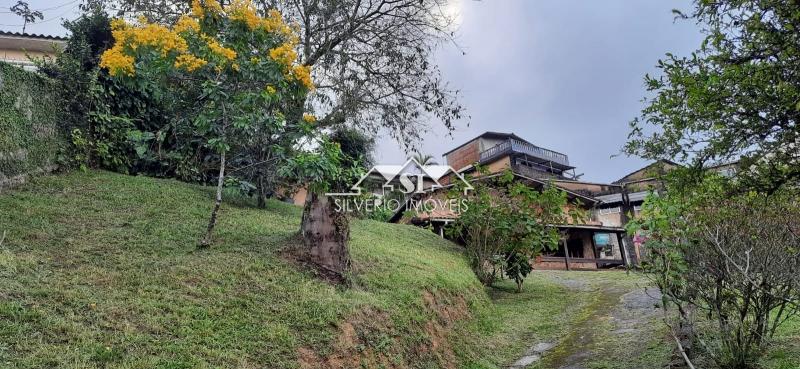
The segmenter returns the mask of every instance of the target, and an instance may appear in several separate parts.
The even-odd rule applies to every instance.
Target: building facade
[[[535,260],[534,267],[540,269],[595,269],[629,265],[637,262],[640,253],[632,243],[631,238],[626,236],[624,228],[628,215],[624,213],[623,205],[630,207],[629,202],[613,202],[625,193],[628,182],[641,181],[650,177],[630,175],[617,182],[607,184],[586,182],[577,180],[567,155],[538,146],[513,133],[487,132],[460,145],[444,154],[445,162],[457,172],[463,174],[474,174],[479,164],[488,173],[482,176],[490,176],[511,170],[516,180],[537,188],[555,186],[566,193],[572,205],[581,207],[590,214],[589,218],[579,223],[555,225],[562,231],[563,239],[557,250],[546,252]],[[446,213],[406,215],[395,220],[408,223],[429,226],[441,234],[444,227],[455,220],[457,214]],[[437,197],[436,190],[425,196]]]
[[[19,66],[27,70],[32,70],[36,68],[30,58],[37,59],[55,55],[59,50],[63,49],[67,39],[63,37],[56,36],[0,31],[0,61]]]

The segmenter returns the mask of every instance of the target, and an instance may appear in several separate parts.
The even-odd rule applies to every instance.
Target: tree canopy
[[[757,188],[770,191],[787,183],[796,182],[800,176],[800,130],[798,123],[800,115],[800,10],[794,2],[775,0],[740,0],[698,1],[690,14],[676,11],[677,17],[695,21],[702,27],[706,36],[698,50],[689,56],[668,55],[657,63],[662,75],[645,77],[647,89],[651,94],[641,115],[631,122],[632,131],[624,152],[650,159],[677,158],[700,168],[709,163],[732,161],[742,158],[742,176]]]
[[[219,170],[216,199],[205,237],[201,240],[201,246],[209,246],[221,200],[227,159],[231,156],[251,156],[253,146],[261,147],[266,138],[275,144],[266,150],[278,150],[289,145],[312,131],[316,118],[299,110],[303,106],[298,104],[313,87],[309,67],[297,63],[295,48],[298,38],[294,29],[285,23],[277,10],[268,11],[266,18],[259,16],[250,0],[234,0],[224,7],[215,0],[193,0],[190,14],[181,15],[172,27],[149,22],[144,16],[132,25],[121,19],[112,20],[113,46],[101,55],[100,66],[107,69],[111,75],[124,82],[135,85],[157,85],[169,92],[161,97],[184,99],[190,96],[193,109],[186,109],[187,116],[174,123],[191,136],[202,140],[203,145],[219,155]]]
[[[386,132],[410,149],[427,129],[432,121],[440,121],[446,129],[452,130],[457,121],[465,117],[465,109],[458,101],[458,92],[444,80],[438,67],[432,60],[434,51],[442,44],[454,42],[452,19],[444,10],[448,0],[329,0],[325,1],[257,0],[256,4],[260,14],[266,14],[271,9],[276,9],[297,28],[299,37],[296,49],[300,64],[312,68],[317,89],[307,96],[306,107],[318,115],[320,127],[331,127],[346,123],[374,134],[380,131]],[[120,15],[130,16],[145,15],[152,23],[169,24],[177,22],[188,5],[184,0],[124,0],[119,3]]]

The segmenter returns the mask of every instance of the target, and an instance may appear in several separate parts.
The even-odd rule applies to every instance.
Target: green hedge
[[[52,171],[56,166],[59,149],[66,141],[59,125],[59,109],[61,105],[52,81],[38,74],[26,71],[19,67],[0,61],[0,189],[24,182],[28,175]]]

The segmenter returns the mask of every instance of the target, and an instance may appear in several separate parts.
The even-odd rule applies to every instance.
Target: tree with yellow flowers
[[[273,10],[264,17],[259,16],[250,0],[235,0],[223,7],[215,0],[193,0],[190,14],[183,15],[172,27],[151,23],[142,18],[132,23],[118,18],[111,23],[115,45],[101,56],[101,67],[108,69],[110,75],[126,83],[162,86],[174,96],[194,96],[191,112],[182,120],[205,145],[218,154],[219,168],[216,196],[206,232],[199,242],[200,247],[210,246],[222,198],[222,189],[225,181],[226,157],[237,154],[237,149],[255,141],[253,137],[284,137],[287,141],[311,132],[315,118],[301,111],[306,94],[314,88],[308,67],[298,64],[296,50],[298,38],[294,29],[283,21],[280,13]]]

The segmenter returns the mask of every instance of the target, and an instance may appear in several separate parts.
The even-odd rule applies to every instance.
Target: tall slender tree
[[[22,33],[25,33],[27,24],[30,23],[35,23],[37,19],[42,20],[43,18],[43,12],[36,10],[31,10],[28,3],[20,0],[16,4],[9,8],[10,11],[23,19]]]

